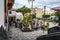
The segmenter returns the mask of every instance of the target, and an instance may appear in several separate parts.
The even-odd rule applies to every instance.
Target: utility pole
[[[46,6],[44,6],[44,16],[46,12]],[[44,26],[45,24],[45,17],[44,19]]]
[[[29,3],[31,1],[31,14],[35,13],[33,11],[33,3],[35,0],[28,0]]]
[[[33,14],[33,1],[35,0],[32,0],[32,4],[31,9],[32,7],[31,11],[31,14]]]

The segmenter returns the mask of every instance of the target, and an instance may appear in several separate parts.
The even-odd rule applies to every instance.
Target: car
[[[55,33],[44,35],[41,36],[36,38],[36,40],[60,40],[60,32],[57,32]]]

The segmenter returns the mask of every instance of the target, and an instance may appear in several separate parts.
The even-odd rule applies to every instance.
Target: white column
[[[4,0],[0,0],[0,26],[3,25],[4,27]]]

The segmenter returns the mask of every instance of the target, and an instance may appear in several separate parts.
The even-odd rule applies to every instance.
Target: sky
[[[46,9],[49,10],[50,8],[59,7],[60,7],[60,0],[35,0],[33,4],[35,9],[35,7],[40,8],[44,8],[42,7],[46,6]],[[15,2],[13,8],[17,8],[15,9],[20,8],[25,5],[26,7],[31,8],[31,0],[29,3],[28,0],[15,0]]]

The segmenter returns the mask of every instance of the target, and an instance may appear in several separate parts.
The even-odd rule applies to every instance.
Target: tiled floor
[[[17,28],[13,27],[11,29],[11,33],[10,31],[11,35],[9,36],[13,37],[8,39],[11,40],[34,40],[39,36],[47,34],[47,31],[44,32],[44,34],[42,30],[39,30],[31,32],[21,32],[21,30]]]

